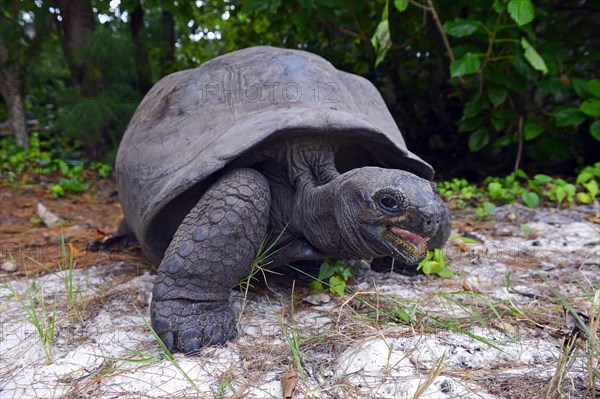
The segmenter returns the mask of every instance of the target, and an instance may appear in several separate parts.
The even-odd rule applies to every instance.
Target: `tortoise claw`
[[[183,340],[183,347],[184,345],[183,352],[187,355],[194,354],[200,351],[201,345],[200,341],[196,338],[194,337],[187,340]]]
[[[227,303],[222,304],[211,302],[196,302],[188,300],[158,300],[152,302],[151,310],[153,327],[169,351],[177,350],[187,355],[197,353],[203,346],[221,344],[236,336],[235,319],[233,312]]]
[[[174,345],[174,334],[169,331],[159,335],[159,337],[169,352],[172,352]]]

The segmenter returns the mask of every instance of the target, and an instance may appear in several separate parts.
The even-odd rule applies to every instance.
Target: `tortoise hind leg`
[[[242,277],[247,274],[252,261],[266,232],[269,215],[270,195],[268,183],[265,177],[252,169],[238,169],[227,174],[211,186],[182,222],[172,240],[158,269],[151,307],[152,326],[169,350],[174,349],[187,353],[195,352],[205,345],[222,343],[236,336],[235,317],[228,303],[230,289],[237,285]]]

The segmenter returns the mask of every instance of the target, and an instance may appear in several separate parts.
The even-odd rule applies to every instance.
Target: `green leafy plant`
[[[452,178],[452,180],[439,182],[437,185],[440,196],[447,201],[452,201],[459,208],[463,208],[468,204],[466,203],[477,195],[477,188],[475,185],[471,184],[465,179]]]
[[[600,161],[594,165],[583,168],[578,175],[575,183],[584,190],[576,193],[577,200],[583,204],[590,204],[599,193],[600,169]]]
[[[0,141],[0,160],[4,163],[0,171],[0,180],[9,183],[27,184],[38,183],[45,183],[53,197],[64,197],[68,192],[80,193],[89,189],[92,182],[98,178],[108,178],[112,171],[112,167],[100,162],[93,162],[87,165],[85,161],[78,159],[77,150],[84,144],[75,142],[74,148],[67,150],[58,150],[54,139],[42,136],[34,132],[29,139],[29,149],[26,150],[16,145],[11,137],[3,137]]]
[[[446,267],[445,261],[445,257],[444,253],[441,249],[435,248],[433,251],[429,251],[425,259],[417,266],[417,270],[422,271],[425,275],[436,274],[442,277],[447,278],[454,277],[455,273],[450,269]]]
[[[477,215],[481,218],[488,218],[495,208],[496,204],[508,204],[519,201],[530,208],[534,208],[549,201],[556,203],[560,206],[574,203],[591,204],[600,192],[599,186],[600,178],[600,162],[593,165],[582,168],[574,183],[561,178],[557,178],[544,174],[537,174],[530,178],[524,171],[518,170],[504,177],[487,177],[481,185],[470,184],[467,180],[455,178],[451,180],[438,182],[438,191],[441,197],[455,207],[462,208],[469,204],[475,205]]]
[[[318,279],[310,283],[309,286],[315,291],[321,292],[325,291],[324,284],[328,286],[330,291],[340,296],[344,295],[346,287],[346,282],[353,276],[353,271],[351,267],[346,265],[342,262],[331,258],[327,258],[321,265],[318,278]]]
[[[494,203],[487,201],[484,202],[479,204],[478,203],[475,209],[477,216],[482,219],[486,219],[490,217],[492,213],[496,208],[496,206]]]
[[[551,187],[548,191],[548,198],[551,200],[556,202],[560,206],[566,201],[567,204],[573,203],[576,190],[574,185],[564,180],[564,179],[559,178],[554,180]]]
[[[526,206],[530,208],[534,208],[538,205],[540,200],[538,194],[535,193],[537,192],[529,191],[523,191],[521,195],[521,199],[522,201]]]

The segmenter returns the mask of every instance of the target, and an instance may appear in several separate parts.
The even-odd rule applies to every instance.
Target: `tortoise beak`
[[[427,244],[429,238],[421,236],[415,233],[396,226],[386,225],[381,234],[386,247],[392,252],[392,256],[399,258],[410,264],[418,264],[426,257],[428,250]]]
[[[421,252],[426,245],[430,238],[425,238],[419,235],[395,226],[391,226],[387,225],[387,230],[394,235],[405,241],[414,247],[415,251]]]

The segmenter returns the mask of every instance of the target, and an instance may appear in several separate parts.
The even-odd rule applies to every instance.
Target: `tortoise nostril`
[[[432,221],[431,223],[431,220],[428,220],[426,223],[427,225],[431,225]]]

